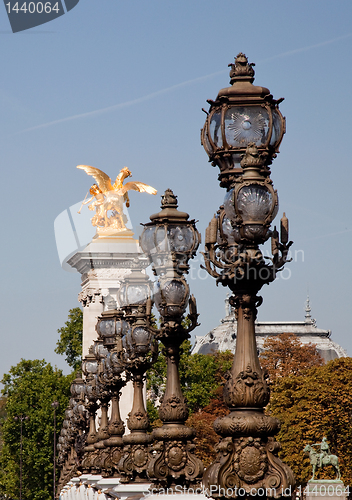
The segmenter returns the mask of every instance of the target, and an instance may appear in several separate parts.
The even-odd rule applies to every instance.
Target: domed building
[[[302,344],[307,344],[312,343],[316,345],[318,351],[326,362],[341,357],[347,357],[347,352],[339,345],[331,340],[331,331],[317,328],[316,321],[311,316],[311,310],[308,296],[306,303],[305,313],[305,321],[293,321],[289,322],[283,321],[272,322],[262,321],[257,321],[255,326],[257,347],[259,352],[263,351],[264,342],[267,337],[279,335],[283,333],[294,333]],[[213,352],[229,350],[234,352],[236,345],[237,323],[235,317],[233,308],[230,306],[228,296],[225,301],[226,317],[221,320],[221,324],[204,336],[196,336],[196,341],[192,353],[208,354]]]

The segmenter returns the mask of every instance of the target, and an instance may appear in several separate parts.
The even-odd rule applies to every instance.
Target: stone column
[[[141,250],[138,241],[134,239],[132,231],[126,231],[121,236],[93,238],[92,242],[83,250],[76,253],[67,261],[69,265],[77,270],[81,275],[81,284],[82,290],[78,297],[83,307],[83,357],[88,354],[89,348],[98,337],[95,327],[98,317],[105,309],[106,298],[113,297],[119,308],[119,289],[124,278],[135,268],[141,269],[148,267],[148,261]],[[126,421],[128,414],[131,410],[133,398],[133,385],[129,382],[122,390],[120,402],[121,418]]]
[[[131,231],[131,235],[118,236],[107,238],[94,238],[90,244],[82,251],[77,252],[68,260],[68,264],[81,274],[81,284],[82,290],[78,297],[83,306],[83,357],[87,354],[90,346],[97,337],[95,327],[97,318],[104,310],[104,303],[108,297],[112,297],[119,306],[118,292],[122,281],[134,268],[145,268],[149,264],[141,251],[137,240],[133,239]]]

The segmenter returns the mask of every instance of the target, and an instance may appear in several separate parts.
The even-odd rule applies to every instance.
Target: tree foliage
[[[268,410],[281,421],[281,429],[277,437],[282,446],[281,458],[291,467],[296,476],[298,483],[305,484],[312,474],[308,456],[303,453],[304,445],[320,442],[323,436],[327,438],[331,452],[339,457],[341,473],[345,484],[351,484],[352,478],[352,358],[338,358],[322,366],[312,368],[303,375],[282,377],[277,379],[272,389],[271,401]],[[319,473],[318,478],[334,478],[334,473],[331,466]]]
[[[266,339],[264,346],[266,350],[260,356],[261,365],[270,373],[272,399],[266,410],[281,420],[281,430],[276,439],[282,444],[281,458],[293,469],[299,484],[304,485],[311,476],[311,468],[308,456],[303,453],[304,445],[320,442],[323,436],[327,437],[332,454],[338,454],[345,484],[350,484],[352,477],[352,359],[348,358],[337,359],[325,365],[314,344],[303,345],[294,334],[284,334]],[[187,398],[192,412],[186,424],[196,429],[195,452],[207,467],[215,458],[214,448],[219,439],[213,428],[215,418],[228,414],[228,409],[223,401],[222,395],[225,372],[230,369],[233,359],[232,352],[219,352],[210,355],[190,354],[190,344],[187,340],[182,346],[180,362],[180,376],[183,393]],[[148,375],[148,389],[153,388],[160,398],[165,387],[166,371],[165,357],[161,356]],[[160,425],[155,407],[149,402],[148,407],[155,426]],[[333,469],[325,468],[319,477],[334,478]]]
[[[196,429],[195,445],[196,444],[195,454],[202,460],[205,467],[206,467],[212,463],[216,456],[215,447],[219,440],[219,436],[215,431],[213,426],[216,418],[226,415],[229,411],[223,399],[223,385],[219,385],[214,392],[209,404],[202,409],[190,415],[189,419],[188,419],[186,424]]]
[[[233,355],[230,351],[204,355],[202,354],[191,354],[191,344],[189,340],[185,340],[181,346],[180,353],[180,361],[179,365],[180,381],[183,394],[187,400],[188,405],[191,413],[196,412],[208,405],[213,397],[214,397],[219,386],[223,381],[225,372],[229,369],[232,363]],[[147,377],[147,389],[154,400],[160,400],[165,390],[166,372],[166,360],[163,354],[160,353],[157,361],[148,372]]]
[[[68,321],[65,322],[65,326],[57,330],[60,335],[55,352],[61,355],[66,355],[65,359],[68,364],[74,371],[81,367],[82,359],[82,348],[83,326],[83,311],[78,307],[69,310]]]
[[[324,362],[317,349],[315,344],[302,344],[294,333],[283,333],[277,336],[266,338],[264,342],[264,350],[260,355],[260,363],[263,369],[267,371],[270,381],[273,382],[279,377],[283,377],[291,375],[300,375],[307,369],[316,366],[321,366]]]
[[[27,416],[28,420],[23,420],[22,485],[22,497],[37,500],[48,500],[52,498],[53,480],[53,433],[54,429],[53,410],[51,403],[56,400],[60,404],[56,411],[57,419],[57,430],[61,427],[70,395],[69,389],[73,376],[63,376],[61,371],[54,368],[43,360],[26,360],[22,359],[17,365],[11,368],[9,373],[5,375],[2,381],[4,388],[2,393],[6,400],[6,410],[7,416],[2,425],[2,431],[3,445],[0,457],[0,493],[10,498],[19,498],[20,431],[21,422],[13,417]]]
[[[203,461],[206,466],[210,464],[215,456],[214,447],[219,437],[212,428],[216,416],[225,415],[228,411],[222,397],[222,385],[225,380],[225,373],[230,369],[233,359],[233,354],[229,351],[205,355],[201,354],[191,354],[191,345],[189,341],[185,341],[181,346],[180,367],[180,380],[183,393],[187,400],[190,410],[190,416],[186,424],[195,428],[196,432],[196,448],[195,452]],[[161,354],[157,361],[149,371],[147,377],[147,390],[153,397],[155,404],[155,399],[160,401],[165,389],[166,371],[166,358]],[[147,405],[149,417],[153,427],[161,425],[155,405],[152,401],[148,401]]]

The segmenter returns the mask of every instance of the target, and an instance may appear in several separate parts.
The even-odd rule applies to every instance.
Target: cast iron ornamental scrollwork
[[[276,154],[284,132],[284,120],[278,109],[278,101],[273,100],[267,88],[253,86],[254,71],[244,54],[240,53],[230,71],[232,87],[220,91],[216,101],[210,101],[211,108],[202,133],[202,142],[212,162],[220,168],[220,184],[227,189],[224,203],[209,224],[206,233],[204,258],[206,270],[217,282],[229,287],[233,294],[229,302],[235,309],[237,324],[236,350],[233,363],[224,388],[224,399],[231,413],[215,420],[214,429],[222,437],[216,447],[217,458],[206,470],[203,481],[206,488],[214,498],[237,498],[241,487],[249,495],[256,491],[264,491],[263,497],[280,498],[286,488],[294,488],[295,481],[292,471],[278,457],[281,446],[274,439],[280,425],[277,419],[264,414],[263,408],[268,404],[270,396],[268,384],[259,364],[255,335],[255,321],[262,298],[257,295],[262,286],[275,280],[277,272],[281,271],[288,260],[288,252],[292,242],[288,242],[288,221],[285,215],[281,220],[281,239],[276,228],[270,231],[270,225],[278,210],[278,199],[270,178],[269,166]],[[259,246],[270,237],[271,241],[272,257],[265,258]],[[266,120],[255,120],[254,111],[261,114],[264,107],[267,111]],[[223,143],[216,143],[217,137],[213,132],[217,126],[222,132]],[[236,132],[237,136],[232,134],[239,121],[240,115],[242,128]],[[257,133],[258,123],[262,126],[261,135]],[[221,120],[221,126],[214,124],[214,120]],[[254,123],[257,128],[251,132]],[[240,135],[242,143],[236,140]]]
[[[159,416],[163,423],[163,427],[153,430],[154,447],[154,456],[149,462],[147,472],[150,479],[159,486],[165,488],[173,488],[177,485],[188,486],[198,484],[203,473],[203,464],[194,454],[195,446],[193,442],[195,435],[195,430],[185,425],[189,413],[187,405],[181,389],[179,374],[180,346],[182,342],[190,337],[190,333],[197,325],[197,317],[195,301],[193,295],[190,299],[192,312],[186,317],[190,320],[190,327],[184,328],[181,324],[182,316],[177,322],[174,317],[163,316],[161,327],[156,336],[164,345],[163,353],[167,361],[167,369],[166,388],[159,409]]]

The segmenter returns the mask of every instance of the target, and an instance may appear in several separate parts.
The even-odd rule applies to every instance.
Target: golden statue
[[[123,183],[125,179],[132,176],[130,171],[126,166],[121,170],[113,185],[110,177],[102,171],[95,167],[83,165],[79,165],[76,167],[83,170],[89,175],[93,176],[97,183],[92,185],[89,191],[91,198],[83,201],[82,206],[91,203],[88,207],[91,211],[95,210],[95,215],[91,218],[92,225],[97,227],[97,234],[100,236],[112,236],[128,231],[125,225],[127,218],[123,211],[123,203],[125,202],[127,207],[131,206],[128,194],[128,190],[134,190],[140,192],[145,192],[156,196],[157,190],[150,186],[141,182],[129,182],[124,185]]]

